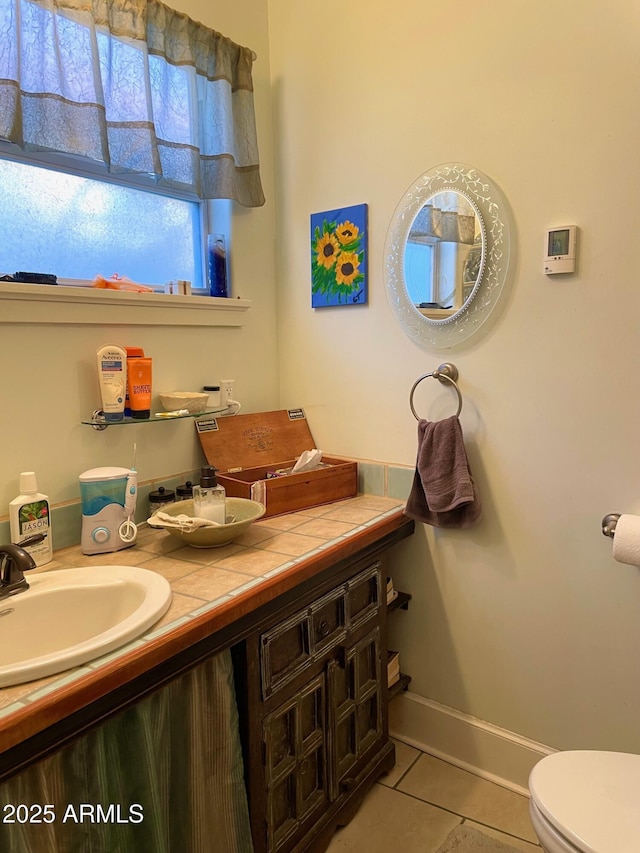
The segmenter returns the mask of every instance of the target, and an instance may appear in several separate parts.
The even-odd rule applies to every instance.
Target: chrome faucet
[[[37,534],[15,544],[0,545],[0,600],[26,590],[30,587],[24,576],[25,571],[35,568],[36,564],[32,557],[23,547],[36,544],[44,539],[44,534]]]

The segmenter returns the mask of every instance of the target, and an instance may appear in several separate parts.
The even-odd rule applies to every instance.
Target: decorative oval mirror
[[[407,335],[418,343],[436,347],[451,347],[477,332],[496,305],[507,275],[510,251],[510,231],[507,208],[495,185],[477,169],[461,164],[452,163],[439,166],[422,175],[408,190],[396,209],[390,225],[385,246],[385,275],[387,294],[391,307]]]

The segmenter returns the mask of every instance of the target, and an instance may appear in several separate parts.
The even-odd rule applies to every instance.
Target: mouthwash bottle
[[[50,503],[48,496],[38,492],[35,472],[21,472],[20,477],[20,494],[9,503],[10,526],[10,535],[12,543],[19,545],[28,537],[38,534],[44,535],[44,540],[35,544],[22,547],[30,554],[37,566],[41,566],[51,561],[53,556]]]

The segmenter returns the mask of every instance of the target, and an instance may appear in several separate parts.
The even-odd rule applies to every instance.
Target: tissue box
[[[278,470],[291,468],[302,452],[316,448],[303,409],[294,409],[217,418],[206,416],[196,419],[195,425],[207,462],[218,469],[218,480],[230,497],[252,498],[252,485],[259,484],[257,490],[263,492],[263,498],[254,495],[254,499],[262,501],[266,507],[266,517],[282,514],[355,496],[357,492],[357,463],[323,454],[322,467],[313,471],[283,476],[270,476]]]

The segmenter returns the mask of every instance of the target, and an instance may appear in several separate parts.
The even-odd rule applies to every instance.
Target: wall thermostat
[[[548,229],[546,233],[544,264],[544,274],[569,273],[575,272],[576,250],[576,233],[578,228],[574,225]]]

